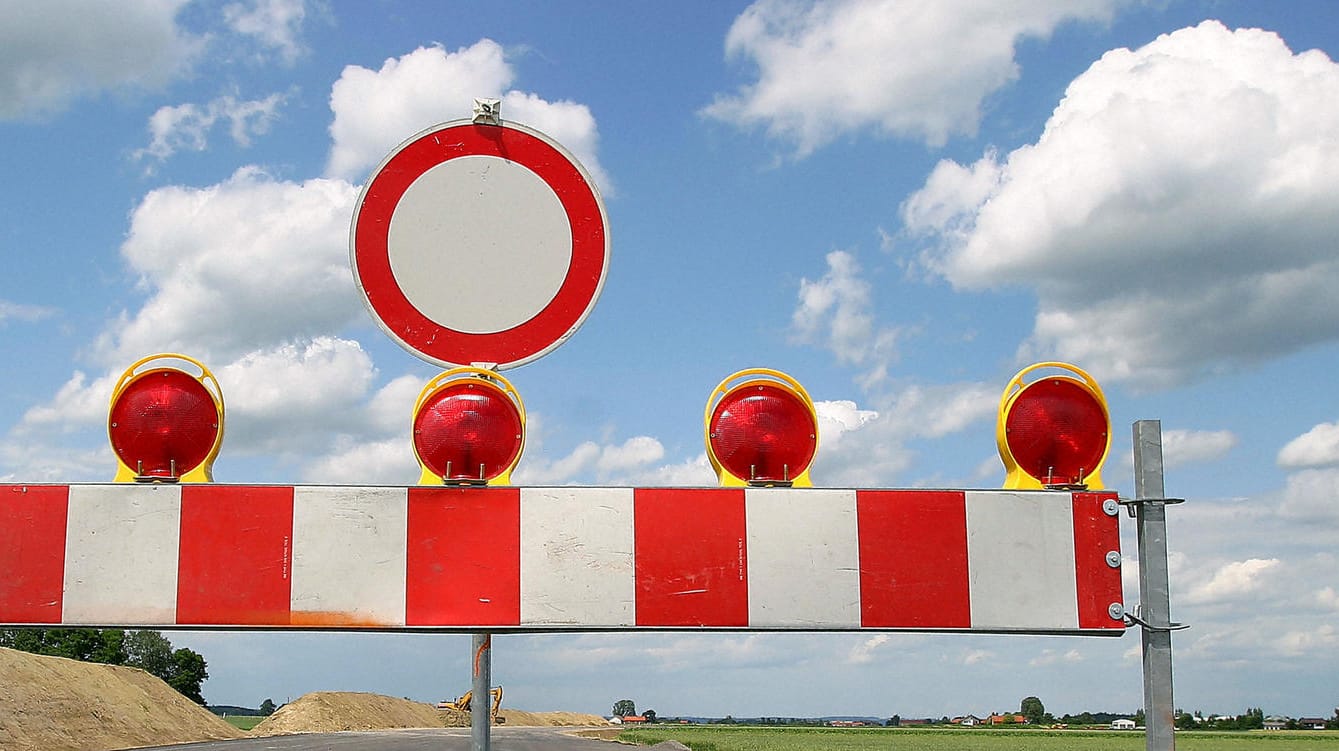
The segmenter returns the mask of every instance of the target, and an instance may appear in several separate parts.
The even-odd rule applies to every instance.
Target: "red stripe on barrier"
[[[1111,566],[1106,559],[1107,553],[1120,551],[1118,516],[1107,515],[1102,508],[1105,501],[1117,499],[1115,493],[1075,493],[1073,497],[1074,521],[1074,541],[1079,627],[1083,629],[1103,628],[1124,629],[1123,620],[1111,618],[1109,609],[1112,604],[1122,602],[1121,568]]]
[[[64,486],[17,486],[0,486],[0,622],[23,623],[60,623],[62,619],[64,559],[68,506],[68,488]]]
[[[238,625],[261,626],[290,624],[293,505],[293,487],[182,485],[177,602],[177,623],[184,625]]]
[[[749,626],[745,502],[743,489],[700,489],[689,491],[669,489],[636,489],[634,498],[635,510],[636,624],[647,627],[693,626],[742,627]]]
[[[857,491],[862,628],[971,628],[971,616],[968,571],[965,496],[961,491],[861,491]]]
[[[408,490],[408,534],[406,600],[406,626],[514,626],[520,624],[520,490],[516,488],[485,488],[415,487]]]

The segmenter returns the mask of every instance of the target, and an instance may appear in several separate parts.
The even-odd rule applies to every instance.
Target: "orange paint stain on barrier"
[[[375,619],[364,613],[336,611],[292,611],[289,618],[289,625],[297,627],[367,628],[394,628],[403,625],[398,623]]]

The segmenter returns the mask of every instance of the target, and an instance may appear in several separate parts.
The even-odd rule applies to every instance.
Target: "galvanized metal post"
[[[1146,750],[1151,751],[1171,751],[1175,748],[1173,684],[1168,557],[1166,534],[1164,479],[1160,420],[1141,420],[1134,423],[1133,434],[1137,531],[1139,564],[1140,610],[1145,721],[1146,725]]]
[[[476,633],[472,635],[473,656],[472,667],[471,735],[472,751],[488,751],[490,747],[491,717],[491,633]]]

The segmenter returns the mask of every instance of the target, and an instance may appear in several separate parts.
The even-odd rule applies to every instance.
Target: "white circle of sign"
[[[428,129],[397,147],[372,174],[357,201],[350,231],[350,259],[356,283],[372,316],[393,340],[426,361],[449,367],[485,363],[504,369],[530,362],[560,346],[586,320],[602,288],[608,267],[609,241],[605,208],[596,186],[576,159],[545,135],[517,124],[489,125],[458,121]]]
[[[571,230],[564,208],[552,190],[534,172],[514,162],[487,156],[470,156],[450,160],[428,170],[408,187],[394,210],[387,239],[391,270],[408,300],[428,318],[466,333],[489,334],[510,329],[532,319],[554,299],[570,267]],[[515,221],[515,206],[527,206],[525,222]],[[497,195],[508,195],[514,206],[495,200]],[[466,252],[444,253],[443,248],[462,248]]]

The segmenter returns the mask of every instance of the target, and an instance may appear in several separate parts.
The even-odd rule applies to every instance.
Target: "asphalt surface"
[[[277,736],[162,746],[137,751],[429,751],[471,751],[470,728],[449,728],[445,729],[421,729],[367,732],[350,732]],[[490,751],[609,751],[618,747],[607,742],[570,735],[571,728],[525,727],[493,727],[490,736]]]

